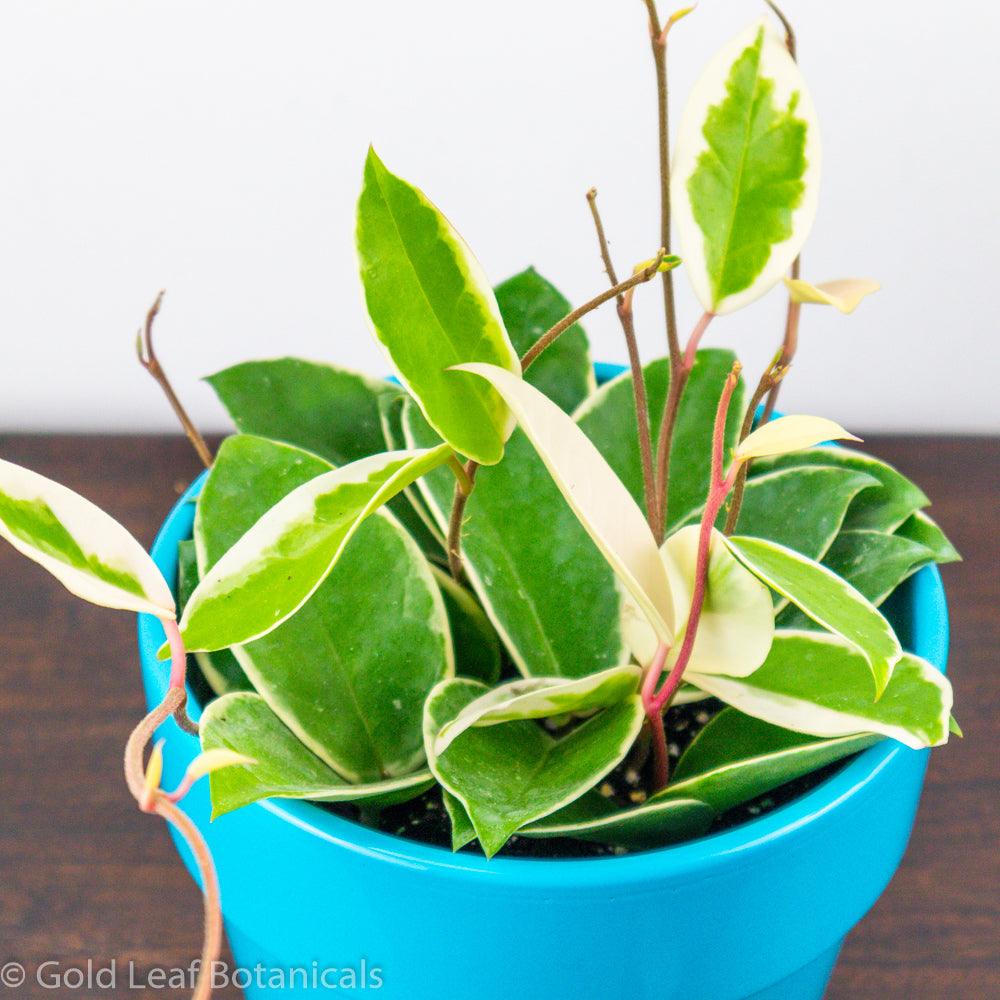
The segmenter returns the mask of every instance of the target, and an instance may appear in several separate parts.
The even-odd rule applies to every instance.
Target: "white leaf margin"
[[[505,349],[507,369],[518,376],[522,374],[520,358],[512,343],[501,314],[494,290],[484,269],[469,245],[450,220],[426,194],[423,190],[389,169],[371,145],[368,157],[374,157],[376,173],[383,171],[396,181],[409,188],[423,208],[431,212],[435,220],[441,242],[451,253],[457,268],[486,311],[487,315],[502,336],[500,345]],[[426,409],[424,401],[398,367],[389,343],[373,321],[367,307],[367,292],[362,283],[362,298],[365,303],[365,318],[371,334],[381,352],[391,366],[398,380],[420,409],[429,425],[447,442],[447,437]],[[503,423],[498,429],[502,442],[506,443],[516,426],[516,419],[508,412]],[[397,219],[379,182],[379,193],[395,223]],[[400,243],[404,242],[400,233]]]
[[[492,384],[508,405],[569,505],[618,577],[642,609],[662,642],[673,642],[673,601],[669,577],[645,517],[627,489],[607,463],[596,447],[571,418],[543,394],[522,379],[497,366],[473,362],[456,368],[480,376]]]
[[[39,501],[47,505],[85,555],[95,557],[113,569],[133,575],[146,597],[131,593],[55,557],[19,537],[0,518],[0,534],[20,553],[40,565],[59,580],[72,594],[94,604],[114,609],[153,614],[159,618],[174,619],[175,605],[172,591],[149,554],[123,526],[103,510],[70,489],[40,474],[10,462],[0,460],[0,491],[18,501]]]
[[[799,68],[788,52],[783,38],[768,19],[759,19],[719,49],[709,62],[696,83],[683,110],[675,143],[671,179],[671,198],[674,222],[687,272],[697,297],[705,310],[721,315],[737,311],[765,294],[781,280],[806,241],[816,216],[822,167],[822,146],[816,109]],[[708,110],[725,99],[727,81],[732,65],[743,51],[753,44],[762,26],[765,31],[761,54],[761,74],[774,81],[774,102],[784,108],[794,91],[800,93],[795,115],[807,123],[805,154],[807,165],[803,178],[804,190],[801,202],[793,213],[792,234],[786,241],[773,245],[766,265],[749,287],[713,304],[704,248],[704,236],[694,217],[687,190],[687,182],[697,166],[697,160],[708,144],[702,132]]]
[[[770,648],[774,632],[774,612],[770,589],[732,551],[725,536],[713,527],[711,537],[706,598],[687,670],[746,677],[763,663]],[[700,525],[693,524],[681,528],[665,540],[660,550],[672,584],[677,635],[665,665],[668,670],[674,665],[682,643],[690,611],[700,533]],[[648,666],[657,651],[656,634],[629,595],[624,595],[621,620],[622,633],[633,655],[639,663]],[[731,603],[720,611],[712,607],[713,601],[731,602],[735,594],[740,600],[735,611]],[[730,588],[717,593],[712,586],[721,577]]]
[[[311,479],[285,496],[257,521],[212,567],[202,579],[186,604],[180,623],[182,635],[203,601],[236,586],[254,564],[261,560],[268,549],[296,524],[307,525],[319,498],[346,483],[363,484],[374,475],[395,463],[400,467],[384,481],[360,511],[330,560],[325,574],[321,574],[307,594],[290,610],[269,623],[267,627],[251,635],[224,644],[228,646],[248,643],[270,633],[304,606],[326,578],[357,529],[366,518],[415,479],[443,462],[453,452],[449,445],[443,444],[434,448],[408,451],[394,451],[366,457]],[[189,644],[189,652],[202,651],[202,646]]]
[[[509,721],[550,717],[577,710],[582,706],[589,710],[606,707],[638,691],[641,672],[639,666],[625,665],[607,669],[581,678],[535,677],[515,680],[492,689],[465,707],[456,717],[441,728],[434,739],[433,752],[437,758],[465,731],[473,727],[496,725]]]
[[[741,679],[709,674],[687,674],[685,680],[746,714],[770,723],[800,732],[821,737],[835,737],[864,733],[877,733],[891,738],[912,749],[925,749],[930,746],[942,745],[948,741],[950,715],[953,704],[953,693],[950,681],[932,664],[912,653],[905,653],[894,670],[896,674],[911,667],[917,671],[921,679],[937,687],[941,694],[941,720],[944,736],[938,739],[920,739],[910,730],[902,726],[880,723],[876,720],[839,711],[799,698],[753,687],[753,676]],[[840,647],[863,660],[853,645],[833,635],[806,630],[782,630],[776,633],[776,642],[785,637],[799,637]]]
[[[872,602],[848,582],[828,567],[792,549],[767,539],[743,536],[725,537],[724,543],[732,554],[747,570],[797,607],[812,620],[848,643],[864,657],[872,671],[876,687],[876,696],[880,697],[890,681],[894,668],[903,655],[903,650],[891,625]],[[840,600],[847,603],[856,613],[867,617],[867,622],[862,621],[861,628],[867,630],[869,639],[883,640],[888,648],[880,654],[857,639],[845,634],[841,627],[830,622],[828,614],[813,607],[804,607],[804,602],[779,583],[775,577],[762,566],[751,547],[758,546],[828,582],[831,588],[838,592]]]

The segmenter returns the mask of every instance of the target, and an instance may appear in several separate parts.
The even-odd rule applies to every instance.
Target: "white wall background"
[[[422,186],[447,211],[497,281],[533,262],[577,303],[604,287],[583,192],[596,184],[621,271],[654,252],[657,238],[654,102],[644,16],[640,0],[506,0],[502,5],[443,0],[354,3],[314,0],[4,0],[0,19],[0,429],[174,429],[166,404],[132,355],[133,334],[157,288],[169,290],[158,331],[161,358],[204,429],[222,428],[226,417],[197,377],[247,357],[297,353],[380,373],[385,369],[363,323],[353,257],[353,211],[366,144],[373,139],[391,167]],[[783,393],[785,407],[820,412],[863,430],[998,431],[996,287],[1000,281],[1000,186],[997,182],[1000,5],[960,0],[944,5],[893,0],[786,1],[823,127],[826,163],[819,217],[804,257],[807,277],[875,276],[885,288],[851,317],[807,306],[799,362]],[[752,0],[706,0],[672,35],[674,110],[710,52],[763,9]],[[779,292],[714,328],[708,340],[737,346],[754,377],[780,339],[784,296]],[[658,292],[638,298],[642,346],[649,358],[663,350]],[[612,310],[588,323],[598,358],[625,358]],[[685,328],[697,309],[682,276],[680,306]]]

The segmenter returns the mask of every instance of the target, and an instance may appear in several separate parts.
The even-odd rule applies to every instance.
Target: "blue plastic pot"
[[[628,856],[581,860],[492,859],[453,853],[361,827],[308,803],[277,800],[250,806],[211,823],[207,782],[200,783],[182,805],[205,835],[218,867],[228,936],[248,998],[303,997],[323,992],[346,993],[349,982],[395,1000],[820,1000],[844,938],[882,894],[905,852],[929,754],[886,741],[864,752],[806,795],[738,828],[685,844]],[[948,641],[947,605],[939,573],[933,566],[919,572],[894,598],[894,617],[905,646],[945,670]],[[173,508],[153,547],[153,556],[168,580],[175,579],[177,542],[190,536],[199,479]],[[164,633],[155,618],[140,616],[139,641],[145,690],[151,706],[163,699],[167,668],[155,658]],[[200,748],[171,721],[165,724],[165,786],[173,786]],[[190,855],[180,841],[177,847],[196,878]],[[276,983],[294,977],[296,986],[280,991]]]

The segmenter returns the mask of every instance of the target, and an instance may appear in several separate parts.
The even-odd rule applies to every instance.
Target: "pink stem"
[[[684,369],[688,372],[692,369],[695,362],[696,354],[702,337],[710,323],[716,314],[710,311],[705,311],[692,331],[686,346],[683,358]]]
[[[175,804],[181,801],[187,794],[193,786],[195,779],[189,774],[185,773],[183,779],[174,791],[168,793],[161,791],[160,794],[169,801]]]
[[[650,706],[657,712],[661,711],[672,697],[680,683],[691,656],[705,599],[712,532],[718,514],[735,481],[737,469],[736,465],[725,478],[722,472],[726,422],[731,399],[738,380],[739,369],[736,365],[728,377],[720,398],[715,419],[709,491],[701,521],[691,604],[683,641],[676,662],[660,692],[655,695]]]
[[[655,695],[656,687],[663,671],[667,656],[670,648],[664,643],[660,643],[644,675],[641,692],[644,706],[648,709],[652,706]]]
[[[176,619],[161,619],[171,651],[171,668],[169,684],[170,688],[184,689],[186,673],[186,650]]]

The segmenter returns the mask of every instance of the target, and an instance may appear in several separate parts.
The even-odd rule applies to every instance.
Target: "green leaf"
[[[290,357],[241,363],[206,378],[241,432],[291,444],[322,457],[335,467],[399,447],[386,431],[386,413],[399,415],[405,394],[399,386],[340,367]],[[428,555],[443,554],[443,539],[436,539],[403,496],[389,501],[389,505]]]
[[[261,799],[274,797],[329,802],[365,801],[366,805],[381,807],[409,800],[431,787],[435,781],[429,771],[425,770],[391,779],[364,784],[350,784],[306,748],[270,708],[261,696],[252,692],[230,693],[210,703],[201,717],[201,741],[203,749],[227,748],[250,758],[255,762],[212,773],[210,780],[213,819]]]
[[[560,811],[519,830],[519,836],[541,838],[566,837],[631,849],[649,849],[700,836],[708,831],[715,817],[715,812],[708,804],[692,799],[651,800],[639,806],[623,808],[593,791]]]
[[[232,652],[227,649],[209,653],[197,653],[193,655],[206,681],[217,696],[232,691],[252,690],[252,686]],[[178,543],[178,607],[182,610],[196,587],[200,578],[198,570],[195,541],[191,539]]]
[[[672,534],[691,511],[702,508],[708,491],[714,418],[722,385],[736,358],[732,351],[716,349],[699,350],[682,398],[675,424],[670,466],[669,507],[665,534]],[[574,415],[580,427],[595,445],[639,505],[645,501],[631,373],[627,370],[601,387],[580,406]],[[657,444],[661,416],[669,385],[669,360],[659,359],[644,366],[644,371],[654,451]],[[741,378],[736,387],[726,427],[725,448],[727,455],[735,447],[743,404],[744,384]]]
[[[435,683],[452,672],[452,652],[444,605],[428,564],[413,541],[391,516],[379,514],[362,524],[335,567],[297,614],[263,637],[233,650],[238,662],[270,707],[311,751],[351,782],[371,782],[408,773],[422,762],[422,713],[424,698]],[[327,464],[309,453],[283,444],[245,435],[228,439],[220,450],[199,501],[195,535],[208,567],[266,510],[319,473]]]
[[[389,503],[389,508],[407,528],[430,558],[443,563],[447,561],[445,536],[438,527],[415,484],[405,488],[402,495],[392,499]],[[406,449],[405,438],[402,426],[402,414],[404,407],[412,399],[403,391],[397,396],[380,398],[380,409],[382,431],[386,446],[390,451]]]
[[[883,737],[873,734],[849,735],[826,739],[806,735],[761,721],[731,708],[726,708],[712,719],[688,746],[677,765],[670,785],[649,801],[695,798],[707,803],[720,813],[766,793],[784,784],[873,745]]]
[[[791,601],[817,623],[851,643],[862,653],[870,665],[875,682],[877,696],[881,696],[903,651],[890,624],[864,596],[828,568],[790,549],[766,540],[744,536],[734,536],[727,540],[728,547],[744,565],[766,583]]]
[[[518,354],[523,355],[551,327],[572,311],[572,306],[565,297],[533,268],[529,268],[495,287],[498,306],[511,341]],[[596,388],[588,338],[578,322],[569,328],[538,358],[525,375],[526,380],[545,394],[567,412],[571,412]]]
[[[786,455],[758,459],[753,463],[750,479],[776,470],[820,466],[853,470],[873,477],[875,482],[858,494],[845,519],[844,527],[857,530],[866,529],[890,532],[895,530],[915,512],[929,503],[928,498],[917,486],[890,465],[870,455],[844,447],[824,446]]]
[[[189,651],[212,650],[240,644],[265,635],[296,613],[333,569],[356,530],[370,514],[420,476],[446,461],[451,452],[445,445],[425,451],[395,452],[366,458],[320,476],[296,488],[262,516],[205,575],[185,609],[181,624],[182,635]]]
[[[505,330],[494,295],[470,249],[439,210],[419,190],[388,171],[372,149],[366,161],[363,188],[358,205],[356,237],[361,277],[372,329],[403,382],[417,400],[432,427],[457,451],[482,464],[495,464],[503,456],[503,446],[513,427],[509,412],[497,393],[476,377],[449,369],[458,364],[476,361],[496,364],[518,375],[521,365]]]
[[[602,711],[559,740],[552,739],[535,721],[512,721],[499,726],[469,728],[438,758],[431,752],[439,730],[488,689],[474,681],[457,679],[440,683],[429,696],[425,710],[425,744],[431,769],[443,787],[464,806],[486,855],[491,858],[518,829],[569,804],[592,787],[624,758],[639,732],[644,716],[641,701],[637,695]]]
[[[334,467],[329,461],[299,446],[250,434],[238,434],[225,439],[219,447],[215,461],[198,497],[193,532],[199,574],[203,575],[213,568],[256,522],[259,518],[297,488],[331,471]]]
[[[160,618],[174,619],[174,599],[169,587],[153,561],[136,539],[121,525],[98,507],[64,486],[20,466],[0,460],[0,535],[22,554],[43,567],[76,596],[100,606],[153,614]]]
[[[770,647],[774,630],[774,617],[770,592],[730,552],[721,533],[714,529],[710,544],[706,591],[694,644],[687,669],[741,676],[752,672],[763,662]],[[661,549],[670,575],[674,605],[674,620],[680,626],[665,666],[669,670],[674,666],[686,631],[696,573],[700,528],[693,525],[682,529],[667,539]],[[634,656],[642,665],[650,665],[658,645],[656,636],[636,605],[626,596],[623,605],[623,632]]]
[[[456,852],[476,839],[476,832],[468,815],[461,803],[446,790],[442,788],[442,799],[451,823],[452,833],[452,850]]]
[[[285,442],[311,452],[338,466],[384,451],[385,447],[381,426],[380,401],[402,396],[400,388],[388,382],[335,366],[289,357],[268,360],[247,361],[206,377],[240,432]]]
[[[639,667],[626,665],[613,668],[579,679],[533,677],[513,680],[489,691],[472,701],[452,720],[440,728],[434,742],[434,755],[439,756],[469,728],[497,725],[514,720],[556,718],[567,715],[584,714],[616,704],[637,693],[641,674]]]
[[[918,511],[911,515],[897,530],[896,534],[900,537],[907,538],[928,548],[933,554],[935,562],[946,563],[961,561],[961,556],[936,523],[924,511]]]
[[[866,473],[849,469],[823,466],[806,466],[778,470],[770,474],[752,477],[748,480],[736,528],[737,533],[770,540],[817,560],[822,559],[840,530],[855,498],[872,486],[874,480]]]
[[[806,239],[815,215],[820,167],[820,146],[815,111],[800,73],[779,35],[768,26],[758,23],[732,40],[712,59],[693,89],[683,114],[675,145],[672,178],[672,202],[683,258],[697,295],[706,310],[724,314],[739,309],[766,292],[784,276]]]
[[[443,598],[454,645],[456,670],[459,675],[480,680],[488,684],[495,683],[499,677],[501,668],[501,648],[498,636],[482,608],[470,592],[454,581],[450,574],[431,564],[431,570]]]
[[[832,571],[846,580],[876,606],[880,605],[898,585],[920,568],[935,560],[931,550],[902,536],[867,530],[848,530],[842,532],[832,544],[823,561]]]
[[[462,365],[463,370],[479,375],[496,388],[508,405],[572,510],[615,573],[622,586],[629,592],[663,642],[672,642],[674,622],[669,580],[654,537],[640,508],[593,444],[574,422],[544,395],[521,379],[499,367],[485,364]]]
[[[871,700],[871,671],[865,658],[850,644],[836,636],[814,632],[778,631],[765,665],[744,679],[705,674],[688,675],[687,680],[749,715],[775,725],[816,736],[833,737],[867,732],[882,734],[915,749],[947,743],[952,691],[947,678],[926,661],[906,652],[895,666],[889,685],[879,700]]]
[[[462,554],[466,575],[520,672],[526,675],[579,677],[622,663],[626,653],[619,627],[621,599],[612,571],[569,508],[524,433],[517,430],[508,442],[505,458],[499,465],[480,469],[466,509],[462,535]],[[452,472],[442,468],[421,479],[419,486],[443,529],[447,526],[455,488]],[[404,424],[410,446],[430,445],[436,439],[416,406],[405,407]]]

